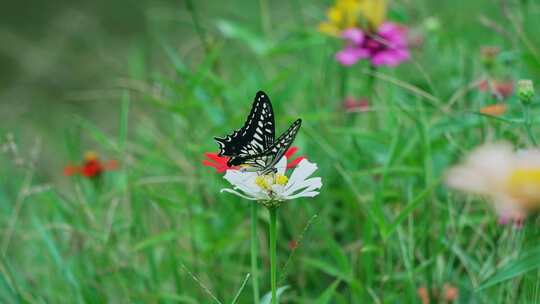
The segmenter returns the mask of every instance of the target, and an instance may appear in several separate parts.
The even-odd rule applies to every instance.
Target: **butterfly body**
[[[223,138],[214,137],[220,147],[219,156],[229,156],[228,166],[240,166],[242,170],[247,171],[258,172],[261,174],[266,174],[275,171],[275,166],[292,144],[301,125],[301,119],[297,119],[278,139],[275,139],[275,120],[272,105],[266,93],[259,91],[256,95],[250,112],[244,126]]]

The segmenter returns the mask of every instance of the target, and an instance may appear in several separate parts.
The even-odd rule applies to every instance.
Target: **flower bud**
[[[495,63],[495,61],[500,52],[500,48],[496,46],[483,46],[480,51],[482,62],[486,67],[487,68],[491,68]]]
[[[533,82],[534,81],[526,79],[528,80],[520,80],[518,83],[518,96],[521,102],[525,104],[531,103],[535,93],[534,88]]]
[[[424,21],[424,25],[425,29],[429,32],[435,32],[439,30],[441,25],[439,19],[436,17],[431,16],[431,17],[426,18]]]

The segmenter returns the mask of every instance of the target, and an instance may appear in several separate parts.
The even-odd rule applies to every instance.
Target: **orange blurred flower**
[[[102,162],[96,153],[92,151],[85,152],[84,161],[81,165],[69,165],[64,168],[64,175],[68,176],[79,175],[89,178],[96,178],[102,175],[103,172],[118,169],[118,162],[115,160],[111,160],[107,162]]]
[[[459,296],[459,289],[456,287],[450,284],[446,283],[443,287],[444,291],[444,299],[449,302],[456,300]]]
[[[485,114],[483,115],[498,116],[503,115],[507,110],[507,105],[505,104],[494,104],[492,105],[486,106],[480,109],[480,113]]]
[[[443,286],[443,291],[442,298],[439,289],[433,289],[432,294],[436,303],[450,303],[456,300],[459,296],[459,289],[450,284],[446,283]],[[430,304],[430,301],[428,291],[426,287],[420,287],[417,289],[417,293],[420,299],[422,304]],[[440,301],[441,297],[444,302]]]

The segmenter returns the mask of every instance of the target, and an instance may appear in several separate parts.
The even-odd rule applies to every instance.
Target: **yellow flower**
[[[386,17],[387,0],[337,0],[333,6],[327,10],[327,21],[323,22],[319,25],[319,30],[320,32],[335,36],[339,36],[343,30],[354,27],[359,27],[359,20],[360,18],[364,19],[367,24],[364,28],[371,30],[376,30],[384,21]]]
[[[529,213],[540,210],[540,149],[530,149],[514,151],[512,145],[505,143],[496,143],[494,144],[486,144],[473,150],[463,163],[452,168],[448,172],[446,182],[450,187],[466,192],[483,196],[491,203],[501,219],[520,221]]]
[[[386,18],[387,4],[387,0],[362,0],[360,6],[360,13],[364,19],[368,22],[370,29],[375,30],[384,22]]]
[[[319,31],[323,33],[335,36],[339,36],[343,30],[356,26],[359,17],[360,9],[360,2],[364,0],[337,0],[334,6],[330,7],[327,11],[327,18],[328,20],[319,24]]]

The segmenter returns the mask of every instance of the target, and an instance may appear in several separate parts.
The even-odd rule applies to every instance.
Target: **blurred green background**
[[[1,11],[0,37],[2,41],[0,48],[0,118],[6,130],[19,133],[19,137],[28,144],[38,136],[48,142],[43,151],[47,161],[41,163],[50,171],[62,165],[55,156],[66,157],[63,145],[63,132],[72,127],[69,122],[75,116],[81,116],[91,120],[110,132],[116,130],[120,96],[123,90],[138,86],[130,76],[137,74],[140,79],[149,80],[155,74],[172,72],[166,68],[170,63],[164,52],[164,45],[179,51],[188,66],[196,66],[200,60],[200,53],[204,48],[197,35],[203,31],[208,43],[228,44],[221,48],[219,56],[228,62],[230,58],[238,60],[244,50],[226,39],[219,30],[218,22],[225,20],[240,24],[254,34],[270,34],[269,38],[292,39],[300,32],[313,30],[324,17],[324,9],[332,3],[328,1],[304,3],[296,1],[264,1],[260,3],[247,1],[230,1],[226,3],[198,2],[192,14],[186,1],[98,1],[90,3],[68,1],[48,3],[11,2]],[[477,47],[484,41],[465,37],[494,36],[492,32],[479,26],[478,16],[485,13],[498,15],[497,5],[464,1],[433,3],[429,1],[396,1],[390,13],[394,20],[407,22],[417,18],[434,17],[447,29],[442,34],[443,47],[453,49],[466,46]],[[258,68],[271,71],[282,60],[274,56]],[[143,61],[132,60],[130,65],[129,57],[143,57]],[[243,57],[246,66],[250,66],[250,58]],[[237,71],[224,70],[223,73],[232,74]],[[266,9],[268,17],[260,15]],[[246,75],[232,75],[240,79]],[[475,14],[463,14],[464,10]],[[313,47],[321,47],[319,42]]]

